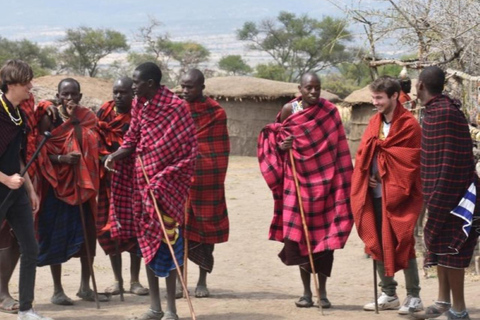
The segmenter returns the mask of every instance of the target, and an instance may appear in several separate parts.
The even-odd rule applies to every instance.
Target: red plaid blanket
[[[388,137],[384,140],[379,140],[379,130],[383,120],[382,115],[378,113],[372,117],[364,134],[356,156],[355,167],[352,179],[351,204],[355,222],[359,236],[364,241],[366,253],[372,255],[373,259],[383,261],[385,266],[385,272],[387,276],[393,276],[396,271],[408,268],[408,260],[415,257],[415,251],[414,228],[422,207],[422,196],[420,176],[420,145],[421,131],[418,121],[399,102],[396,107]],[[368,184],[368,180],[371,174],[372,161],[376,152],[378,152],[377,160],[380,175],[382,179],[382,223],[383,245],[379,241],[377,233],[372,197]]]
[[[41,150],[38,159],[38,165],[39,171],[44,181],[52,186],[57,198],[71,205],[75,205],[89,201],[90,201],[92,210],[96,215],[96,198],[99,186],[98,169],[98,137],[95,130],[96,122],[95,114],[87,108],[78,106],[75,110],[73,118],[77,119],[82,132],[82,140],[80,146],[77,140],[74,129],[74,122],[71,118],[52,131],[52,136]],[[82,154],[79,164],[75,166],[64,164],[53,164],[47,155],[63,155],[71,152],[77,152]],[[37,114],[42,115],[49,102],[41,102],[37,107]],[[40,194],[45,197],[45,187]],[[40,135],[38,139],[43,138]]]
[[[258,141],[258,157],[261,171],[274,196],[274,216],[270,228],[269,239],[282,242],[285,238],[299,243],[301,254],[307,256],[308,252],[302,225],[292,168],[289,158],[288,152],[283,152],[278,149],[278,145],[289,135],[294,135],[293,151],[306,219],[310,234],[310,239],[313,252],[338,249],[343,247],[350,233],[353,223],[349,200],[352,166],[350,154],[342,122],[336,107],[324,99],[320,99],[318,104],[288,117],[283,123],[279,123],[280,113],[277,117],[277,122],[266,126],[260,134]]]
[[[166,88],[162,86],[152,100],[148,101],[142,99],[134,102],[130,128],[124,137],[122,148],[135,148],[135,154],[126,161],[121,161],[116,164],[116,169],[120,172],[113,175],[112,184],[112,230],[112,236],[123,238],[137,237],[145,262],[149,263],[158,251],[162,240],[163,234],[150,194],[152,190],[163,213],[171,217],[180,225],[184,223],[185,209],[185,203],[193,174],[197,152],[197,145],[194,122],[183,101]],[[151,184],[147,184],[136,155],[141,155],[148,176]]]
[[[193,180],[189,195],[188,216],[185,228],[185,238],[202,243],[219,243],[228,241],[229,229],[229,223],[225,198],[225,189],[224,185],[228,164],[228,159],[230,148],[226,113],[216,101],[207,97],[204,102],[186,103],[195,123],[198,146],[198,153]]]

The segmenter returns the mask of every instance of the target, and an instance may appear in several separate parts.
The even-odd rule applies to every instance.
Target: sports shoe
[[[397,309],[400,305],[399,299],[398,299],[397,295],[391,296],[389,296],[383,292],[380,296],[377,301],[378,303],[378,309],[381,310],[388,310]],[[375,302],[372,302],[365,305],[364,305],[363,309],[366,311],[375,311]]]
[[[466,310],[460,313],[454,312],[453,312],[451,308],[447,313],[447,320],[455,320],[459,319],[466,320],[470,320],[470,318],[468,313]]]
[[[43,316],[38,313],[37,313],[33,308],[26,311],[19,311],[18,314],[18,320],[54,320],[51,318]]]
[[[414,297],[410,295],[408,295],[405,299],[400,308],[397,312],[402,315],[407,315],[410,313],[418,312],[423,310],[424,309],[423,304],[420,298]]]

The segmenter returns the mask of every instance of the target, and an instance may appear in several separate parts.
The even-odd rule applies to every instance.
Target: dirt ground
[[[279,320],[344,319],[402,319],[395,311],[382,312],[378,315],[371,312],[362,311],[363,304],[373,300],[372,260],[364,258],[362,244],[354,229],[344,250],[336,251],[332,277],[328,281],[328,295],[333,307],[321,314],[317,308],[297,309],[293,303],[303,293],[298,268],[284,266],[277,257],[281,244],[267,240],[269,224],[271,219],[273,202],[271,194],[259,172],[256,158],[242,157],[232,157],[227,178],[227,196],[231,227],[230,241],[215,248],[215,268],[208,280],[211,296],[207,299],[191,298],[198,320],[260,320],[275,319]],[[102,320],[125,319],[133,315],[138,315],[147,310],[149,305],[149,297],[141,297],[125,294],[125,302],[121,302],[119,296],[114,296],[110,302],[100,304],[102,309],[96,310],[95,303],[79,301],[75,296],[80,280],[80,262],[76,259],[72,259],[63,267],[63,281],[66,292],[76,303],[71,307],[64,307],[53,305],[49,301],[53,289],[49,268],[38,268],[35,306],[40,312],[57,320],[77,319]],[[469,275],[465,285],[466,299],[472,319],[480,319],[480,277]],[[98,246],[95,262],[95,271],[98,287],[101,292],[112,283],[113,277],[108,259]],[[437,279],[432,275],[429,279],[421,278],[421,296],[426,306],[435,299],[437,287]],[[198,274],[198,269],[189,263],[188,289],[193,293]],[[177,300],[178,313],[181,319],[191,319],[186,300]],[[404,279],[401,271],[396,278],[399,283],[398,292],[401,300],[405,298]],[[18,296],[18,269],[11,284],[12,295]],[[129,282],[128,256],[124,255],[124,268],[125,282]],[[17,316],[0,314],[0,319],[14,320]],[[144,269],[141,273],[142,284],[147,284]],[[162,279],[161,288],[163,297],[165,285]]]

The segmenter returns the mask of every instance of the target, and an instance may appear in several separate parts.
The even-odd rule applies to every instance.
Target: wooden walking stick
[[[301,195],[297,174],[296,169],[295,162],[292,149],[289,149],[290,160],[291,162],[296,190],[301,215],[302,223],[305,235],[307,246],[310,264],[314,280],[315,289],[317,294],[318,302],[319,307],[323,315],[323,308],[321,304],[320,298],[320,294],[319,285],[317,279],[317,275],[315,269],[313,258],[313,255],[310,242],[310,238],[306,222]]]
[[[177,260],[171,243],[169,237],[168,239],[166,228],[157,203],[156,199],[152,190],[150,190],[150,195],[154,204],[156,213],[157,213],[165,239],[175,265],[181,283],[186,296],[192,319],[196,320],[196,318],[192,303],[189,295],[188,290],[185,284],[181,270]],[[144,167],[142,159],[140,155],[138,155],[138,159],[146,181],[149,186],[150,184],[149,179]]]
[[[81,219],[83,231],[85,247],[86,249],[87,259],[90,272],[92,279],[93,288],[94,292],[94,296],[96,304],[97,309],[100,309],[97,287],[96,282],[93,265],[93,261],[89,245],[89,240],[87,234],[85,214],[83,206],[81,202],[81,196],[80,189],[78,185],[78,175],[74,168],[75,183],[77,192],[79,199],[78,201],[79,205]]]
[[[73,167],[74,173],[74,181],[78,197],[78,204],[79,206],[82,225],[85,245],[86,249],[87,259],[93,286],[94,292],[94,296],[96,304],[97,309],[100,309],[96,280],[94,272],[92,255],[91,255],[87,233],[86,224],[86,220],[83,205],[81,202],[81,195],[80,188],[78,184],[80,180],[76,169],[79,165],[77,167]],[[75,137],[81,152],[83,155],[82,144],[82,132],[79,123],[78,119],[70,119],[74,126]]]
[[[377,278],[377,265],[376,260],[373,259],[373,256],[372,258],[373,264],[374,282],[374,293],[375,313],[378,314],[379,314],[378,297]]]
[[[184,240],[184,261],[183,274],[183,278],[185,283],[185,287],[189,288],[188,287],[188,250],[189,252],[188,240],[185,235]],[[188,220],[188,214],[189,216],[188,209],[189,200],[188,197],[185,206],[185,231],[187,226]],[[183,298],[186,298],[187,296],[184,290],[183,294]]]

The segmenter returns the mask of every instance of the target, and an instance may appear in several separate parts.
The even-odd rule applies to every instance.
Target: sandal
[[[413,319],[431,319],[439,317],[445,313],[445,312],[449,311],[451,304],[447,302],[441,302],[437,301],[432,305],[427,307],[423,313],[413,313],[409,316]]]
[[[459,315],[456,313],[451,310],[453,309],[450,309],[447,314],[447,320],[455,320],[459,319],[464,320],[470,320],[470,318],[468,313],[466,310]]]
[[[144,287],[138,282],[131,282],[131,284],[129,292],[136,295],[141,296],[148,295],[149,293],[149,289]]]
[[[179,319],[178,315],[170,311],[166,311],[162,319],[163,320],[177,320]]]
[[[93,290],[89,290],[87,291],[78,291],[76,295],[84,301],[95,302],[95,294]],[[98,301],[101,302],[106,302],[110,301],[110,295],[101,293],[98,293]]]
[[[150,309],[148,311],[141,315],[142,316],[136,317],[128,318],[128,320],[162,320],[164,315],[165,314],[161,311],[157,311]]]
[[[5,298],[0,304],[0,312],[5,313],[13,314],[17,314],[19,310],[19,302],[16,300],[12,298]]]
[[[69,306],[74,304],[73,300],[67,296],[66,295],[63,291],[56,293],[52,296],[50,300],[52,304],[65,306]]]
[[[105,293],[112,295],[119,295],[120,293],[120,285],[118,281],[115,282],[115,283],[105,289]]]
[[[326,309],[331,308],[331,304],[329,300],[327,299],[329,298],[321,298],[320,300],[320,304],[323,309]]]
[[[295,305],[299,308],[308,308],[312,307],[314,303],[313,302],[312,298],[308,296],[301,296],[298,301],[295,302]]]

